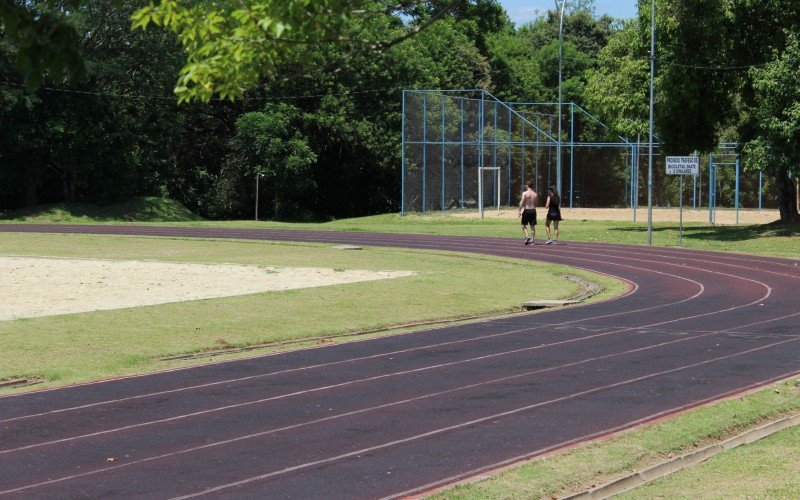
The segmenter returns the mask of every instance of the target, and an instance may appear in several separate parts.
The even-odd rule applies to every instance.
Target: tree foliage
[[[747,167],[770,172],[774,175],[781,217],[785,221],[796,220],[798,216],[794,201],[796,197],[789,176],[800,163],[800,156],[786,144],[796,136],[800,124],[791,113],[797,98],[794,83],[797,77],[794,55],[797,33],[800,28],[800,3],[771,0],[705,0],[698,2],[668,0],[662,3],[660,22],[663,32],[658,49],[660,72],[657,122],[660,137],[672,151],[678,147],[708,151],[713,149],[723,131],[732,127],[736,129]]]

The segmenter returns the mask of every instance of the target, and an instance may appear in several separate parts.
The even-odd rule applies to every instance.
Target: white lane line
[[[170,390],[160,391],[92,403],[3,419],[0,419],[0,423],[4,423],[50,415],[116,403],[209,387],[295,372],[309,370],[405,353],[426,349],[430,349],[468,342],[473,342],[520,333],[527,333],[542,329],[542,326],[535,326],[464,339],[420,346],[406,349],[347,359],[334,362],[323,363],[279,371],[188,386]],[[693,280],[666,274],[679,279],[688,281],[698,286],[699,290],[693,296],[674,302],[630,311],[626,313],[643,312],[680,304],[698,297],[703,293],[705,289],[702,284]],[[586,318],[562,322],[561,325],[567,325],[620,315],[618,313],[611,313]],[[637,285],[628,295],[635,293],[639,289]],[[258,359],[265,356],[257,356],[247,359]],[[357,342],[368,342],[368,338]],[[237,360],[229,360],[222,363],[233,362]],[[23,398],[23,395],[11,395]],[[635,268],[644,271],[648,270],[641,268]]]
[[[238,481],[211,487],[195,493],[174,497],[174,500],[182,500],[212,493],[266,479],[291,472],[331,463],[337,461],[434,436],[447,432],[475,425],[516,414],[547,405],[599,392],[665,375],[687,369],[777,346],[786,343],[795,341],[798,339],[790,339],[742,352],[708,360],[623,381],[557,398],[484,417],[423,433],[327,458],[314,461],[255,476]]]
[[[425,371],[444,368],[524,352],[548,348],[607,336],[638,329],[642,327],[630,327],[620,330],[615,330],[547,344],[543,344],[470,358],[447,363],[442,363],[414,369],[382,374],[377,376],[369,377],[292,392],[261,399],[247,401],[175,416],[163,419],[142,422],[121,427],[32,444],[12,449],[0,450],[0,455],[19,451],[92,437],[163,423],[239,408],[285,398],[347,386],[360,383]],[[710,315],[727,311],[723,310],[682,318],[678,320],[668,320],[652,324],[647,326],[658,326],[671,323]],[[748,306],[746,305],[730,307],[728,310]],[[769,296],[770,290],[765,296]]]
[[[648,325],[638,326],[634,328],[645,328],[655,326],[716,314],[727,312],[740,308],[749,306],[762,301],[770,296],[772,289],[766,284],[745,278],[741,278],[764,286],[767,290],[766,295],[750,303],[725,309]],[[235,381],[248,380],[258,378],[284,373],[300,371],[338,364],[385,356],[394,354],[388,353],[386,354],[379,354],[365,357],[325,364],[314,365],[309,367],[304,367],[265,374],[261,374],[232,380]],[[697,285],[701,289],[693,296],[678,302],[679,303],[694,299],[699,296],[704,292],[705,288],[702,284],[693,280],[683,277],[659,271],[649,270],[633,266],[615,264],[623,267],[627,267],[676,278],[680,280],[688,281]],[[435,345],[436,347],[458,343],[478,340],[516,333],[532,331],[541,327],[535,327],[489,335],[472,339],[468,339],[438,344]],[[9,422],[13,420],[19,420],[69,411],[76,409],[78,407],[72,407],[64,409],[54,410],[37,414],[27,415],[4,420],[0,420],[0,423]],[[228,380],[223,382],[214,382],[206,384],[176,389],[169,391],[160,391],[160,394],[183,391],[202,387],[206,387],[223,383],[229,383],[232,381]],[[629,331],[635,327],[632,327],[624,330],[608,332],[603,334],[583,337],[571,340],[574,341],[586,340],[623,331]],[[113,402],[120,402],[152,396],[152,394],[147,394],[123,398],[119,398]],[[107,401],[80,406],[83,408],[100,406],[111,403]],[[397,353],[406,352],[428,348],[430,347],[420,347],[396,352]],[[621,313],[612,313],[606,315],[590,318],[593,319],[618,315]],[[565,322],[565,324],[573,324],[587,320],[586,319],[569,322]],[[64,438],[64,440],[75,439],[94,434],[88,434],[72,438]],[[115,432],[115,428],[105,431],[101,431],[102,433]],[[199,414],[204,414],[205,412],[193,413],[186,416],[193,416]],[[30,445],[30,447],[39,446],[52,443],[41,443],[43,444]],[[716,274],[720,274],[736,278],[735,276],[709,271]],[[0,454],[9,452],[14,450],[1,450]],[[136,425],[150,425],[147,421]],[[648,309],[655,309],[666,305],[662,305]],[[177,416],[173,418],[184,418],[181,416]],[[552,345],[559,345],[560,343],[549,344]],[[468,363],[471,360],[463,360]],[[352,381],[353,384],[360,381]],[[241,404],[253,404],[247,402]],[[629,314],[630,312],[622,313],[623,314]],[[228,407],[222,407],[223,410]],[[207,411],[216,411],[212,409]],[[162,421],[154,421],[157,423]]]
[[[459,391],[560,369],[627,354],[648,350],[667,345],[694,339],[695,338],[682,338],[654,345],[582,360],[568,364],[542,369],[436,392],[407,399],[343,413],[309,421],[198,446],[174,452],[163,454],[113,466],[22,486],[0,492],[0,494],[17,493],[30,489],[98,474],[149,462],[256,438],[302,427],[360,414]],[[276,472],[267,474],[266,477],[283,473],[355,455],[437,434],[531,409],[559,402],[627,384],[642,381],[654,377],[772,347],[799,339],[790,339],[760,347],[652,374],[623,381],[557,398],[501,413],[417,435],[411,437],[324,460],[287,468]],[[211,492],[217,490],[208,490],[192,496]],[[668,413],[676,410],[670,409],[660,413]],[[715,335],[708,332],[701,337]],[[262,480],[265,475],[256,476]]]
[[[503,469],[508,466],[513,466],[550,452],[569,447],[576,444],[588,442],[599,437],[610,436],[617,432],[651,422],[660,418],[676,414],[689,409],[746,391],[764,387],[768,384],[797,375],[797,371],[791,371],[768,379],[753,383],[720,396],[715,396],[694,401],[678,407],[654,413],[627,423],[536,450],[446,478],[418,487],[381,498],[380,500],[388,500],[398,498],[406,498],[410,495],[419,494],[427,495],[432,489],[452,484],[475,476],[479,474],[493,473]]]
[[[476,341],[499,336],[523,332],[529,332],[541,328],[537,327],[462,340],[426,346],[405,350],[329,363],[315,365],[265,374],[261,374],[252,376],[184,387],[166,391],[161,391],[99,402],[15,417],[0,421],[2,423],[38,417],[121,402],[179,392],[270,376],[297,371],[307,370],[368,359],[382,356],[398,354],[415,350],[438,347],[455,343]],[[609,264],[662,275],[691,282],[699,287],[700,291],[692,297],[669,304],[662,304],[658,306],[631,311],[620,312],[567,322],[562,324],[571,324],[608,317],[624,315],[677,305],[697,297],[705,291],[703,285],[691,279],[654,270],[593,259],[591,262]],[[770,290],[769,285],[745,278],[739,278],[758,283]],[[641,259],[633,259],[643,262],[650,263],[654,262]],[[529,253],[516,252],[529,257]],[[717,273],[727,276],[738,278],[724,273]],[[727,312],[733,309],[728,309],[717,312]],[[684,270],[687,266],[677,266]],[[684,319],[691,319],[698,316],[683,318]],[[571,252],[583,255],[583,252]],[[638,328],[645,328],[645,325]]]

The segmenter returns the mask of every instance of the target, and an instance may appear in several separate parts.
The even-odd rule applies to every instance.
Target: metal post
[[[494,102],[493,125],[493,147],[492,151],[493,159],[492,165],[494,174],[493,179],[498,194],[499,192],[499,170],[497,170],[497,159],[498,137],[497,133],[498,131],[497,127],[498,111],[498,103],[496,99]],[[496,197],[495,202],[499,208],[499,196],[495,195]]]
[[[692,199],[693,210],[694,209],[696,209],[696,196],[697,180],[697,176],[696,174],[693,178]],[[698,151],[694,151],[694,156],[698,156]],[[699,159],[698,161],[698,176],[700,171],[699,168]]]
[[[680,175],[680,182],[679,195],[680,199],[679,203],[680,211],[679,220],[680,218],[679,227],[679,246],[682,246],[683,219],[683,181],[684,175]]]
[[[508,194],[508,203],[510,206],[512,202],[511,199],[512,195],[511,184],[511,167],[512,129],[512,115],[511,108],[509,105],[508,110],[508,127],[507,150],[507,182],[508,186],[507,190]]]
[[[739,225],[739,216],[740,194],[740,158],[737,153],[736,159],[736,163],[735,167],[736,171],[735,188],[735,195],[736,217],[736,224]]]
[[[762,209],[762,200],[763,178],[763,170],[759,170],[759,180],[758,201],[758,210],[761,211]]]
[[[426,129],[427,121],[427,93],[423,93],[422,132],[422,210],[420,211],[424,212],[427,210],[426,203],[426,194],[427,160],[426,156],[427,150],[427,127]]]
[[[521,160],[521,187],[524,188],[525,184],[526,167],[525,148],[525,121],[521,121],[521,134],[522,138],[521,145],[521,153],[522,155]]]
[[[254,220],[258,222],[259,194],[259,180],[262,175],[261,173],[256,173],[256,180],[255,201],[255,216]]]
[[[484,218],[483,195],[483,167],[484,145],[483,136],[484,114],[484,91],[481,89],[481,98],[479,110],[479,122],[478,127],[479,141],[478,150],[479,148],[478,165],[478,206],[481,218]]]
[[[559,35],[559,56],[558,79],[558,125],[557,164],[556,181],[557,191],[562,194],[561,167],[561,142],[562,120],[562,80],[563,58],[563,19],[566,0],[562,0],[560,8]],[[558,7],[557,0],[555,5]]]
[[[637,222],[638,197],[639,177],[638,172],[639,166],[639,162],[640,134],[637,134],[637,142],[635,147],[634,174],[633,202],[633,221]]]
[[[406,166],[405,149],[406,133],[405,129],[406,113],[406,92],[405,89],[402,93],[401,134],[401,215],[405,215],[406,199],[406,192],[405,188],[406,180]]]
[[[714,192],[713,194],[714,182],[714,172],[713,157],[713,153],[709,153],[709,193],[708,197],[709,211],[709,224],[714,222],[713,212]]]
[[[573,209],[573,195],[574,181],[573,183],[574,175],[574,103],[570,103],[570,111],[571,115],[570,122],[570,190],[569,207]]]
[[[464,207],[464,126],[465,114],[464,105],[465,99],[461,97],[461,107],[460,134],[460,204],[460,208],[463,209]]]
[[[651,40],[650,63],[650,92],[649,115],[649,147],[648,170],[648,232],[647,239],[648,245],[652,245],[652,207],[653,175],[653,153],[654,117],[654,75],[655,53],[655,0],[651,0]]]
[[[446,106],[445,95],[442,94],[441,104],[442,108],[441,127],[442,128],[441,135],[442,142],[441,149],[441,210],[445,211],[445,200],[446,192],[445,179],[446,157],[446,148],[445,144],[446,138],[445,129],[446,125],[445,106]]]

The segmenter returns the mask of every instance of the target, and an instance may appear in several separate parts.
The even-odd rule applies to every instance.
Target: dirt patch
[[[298,268],[223,264],[217,265],[135,261],[122,261],[0,256],[0,321],[5,320],[114,309],[257,293],[395,278],[413,275],[411,271],[338,270],[325,268]]]
[[[633,209],[603,208],[569,208],[561,207],[562,215],[565,220],[590,220],[635,221],[646,222],[648,216],[647,207],[637,209],[634,220],[634,213]],[[780,217],[778,210],[739,210],[739,224],[765,224],[777,221]],[[653,208],[653,222],[678,222],[680,218],[680,208]],[[709,218],[708,208],[702,209],[683,208],[683,222],[709,223]],[[518,219],[518,208],[503,208],[499,211],[495,208],[486,208],[484,212],[484,218],[493,219]],[[735,210],[727,209],[717,209],[714,213],[714,223],[726,225],[735,224],[737,215]],[[480,218],[479,211],[466,211],[452,212],[454,217],[473,218]],[[543,208],[539,208],[540,218],[543,218],[544,212]]]

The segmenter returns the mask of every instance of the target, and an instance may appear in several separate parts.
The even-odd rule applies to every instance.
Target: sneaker
[[[557,245],[557,241],[551,241],[552,246],[553,245]]]
[[[555,244],[553,243],[555,242],[551,239],[547,239],[546,243],[544,244],[549,245]]]
[[[526,236],[524,243],[526,245],[531,245],[532,243],[532,242],[531,238],[527,238]]]

